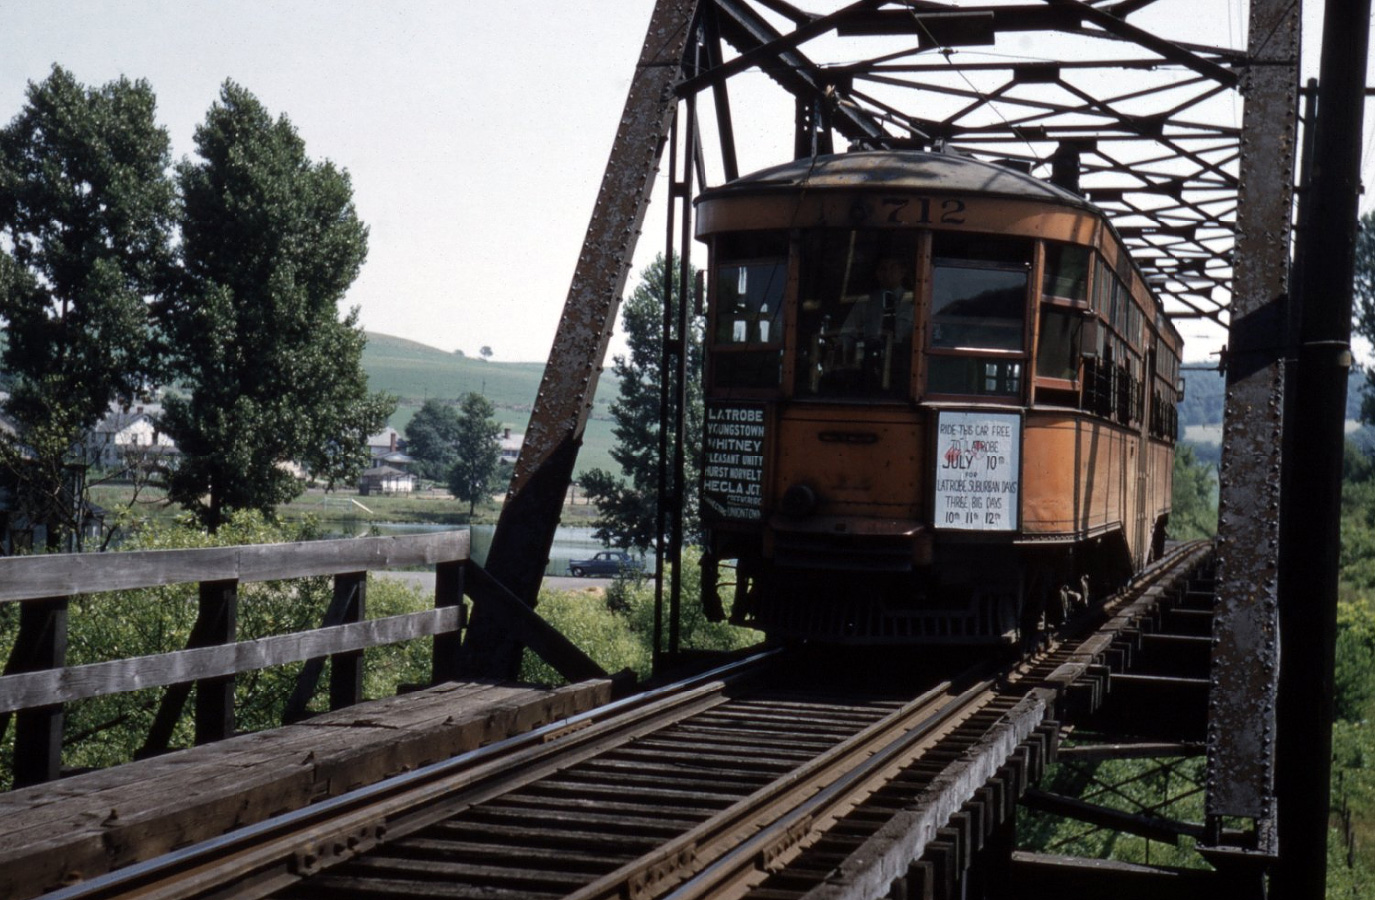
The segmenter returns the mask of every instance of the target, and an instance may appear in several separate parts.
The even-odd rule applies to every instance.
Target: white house
[[[368,437],[367,444],[373,457],[377,457],[401,450],[404,440],[396,429],[387,426],[380,432]]]
[[[511,434],[511,429],[508,427],[503,429],[503,435],[499,438],[500,454],[501,463],[514,464],[517,460],[524,441],[524,434]]]
[[[405,441],[396,429],[387,426],[384,430],[368,438],[367,443],[370,453],[369,468],[377,468],[387,466],[398,468],[409,467],[415,460],[403,452]]]
[[[363,495],[412,493],[415,487],[415,475],[386,465],[366,469],[359,478],[359,493]]]
[[[107,467],[125,466],[132,456],[165,456],[178,453],[175,442],[156,428],[152,418],[141,406],[131,411],[112,411],[99,421],[90,434],[89,443],[89,459],[94,464]]]

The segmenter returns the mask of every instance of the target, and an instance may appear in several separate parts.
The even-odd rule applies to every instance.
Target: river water
[[[453,530],[471,532],[471,552],[473,560],[480,565],[485,565],[495,526],[489,525],[458,526],[423,523],[368,523],[360,520],[356,526],[347,526],[327,536],[334,537],[365,535],[375,529],[374,533],[385,536],[405,534],[430,533]],[[568,574],[569,560],[588,557],[605,548],[594,536],[592,527],[559,527],[556,531],[554,541],[550,551],[550,560],[545,570],[545,575],[560,576]]]

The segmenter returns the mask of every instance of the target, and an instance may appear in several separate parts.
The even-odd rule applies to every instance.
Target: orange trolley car
[[[1181,341],[1112,227],[1083,197],[1011,169],[948,153],[861,152],[797,160],[706,191],[698,199],[697,235],[710,246],[710,279],[701,506],[705,529],[704,600],[709,616],[725,615],[721,591],[733,584],[730,618],[783,638],[892,643],[1013,643],[1136,571],[1161,550],[1170,503]]]

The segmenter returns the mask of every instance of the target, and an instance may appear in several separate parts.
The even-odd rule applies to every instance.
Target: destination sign
[[[975,531],[1016,531],[1019,521],[1021,418],[1018,414],[941,410],[938,416],[934,479],[935,491],[934,526],[941,529]]]
[[[705,408],[704,441],[704,462],[702,476],[702,512],[705,517],[721,520],[758,521],[762,518],[766,427],[764,406],[760,404],[735,404],[711,403]]]

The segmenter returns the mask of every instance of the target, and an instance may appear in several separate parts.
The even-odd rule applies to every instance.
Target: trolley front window
[[[909,397],[915,302],[916,231],[820,229],[804,234],[801,251],[794,395],[800,398],[899,399]]]
[[[992,236],[936,233],[933,240],[927,392],[937,394],[1019,395],[1024,385],[1028,291],[1033,246],[1030,241],[1005,239]]]
[[[1021,350],[1024,341],[1027,271],[976,266],[960,261],[936,260],[933,267],[932,324],[932,346],[939,348],[989,350]]]
[[[750,235],[723,239],[720,249],[723,258],[716,266],[713,285],[712,384],[717,390],[776,391],[782,381],[783,311],[788,274],[786,238],[780,235]]]

